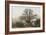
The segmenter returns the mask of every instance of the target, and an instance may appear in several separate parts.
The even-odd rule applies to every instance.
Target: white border
[[[9,25],[9,30],[10,32],[17,31],[21,31],[32,30],[30,31],[35,30],[42,30],[43,28],[43,22],[42,24],[43,20],[42,17],[43,19],[42,15],[43,13],[42,8],[43,10],[42,5],[26,5],[14,4],[9,4],[9,9],[10,7],[9,14],[10,15],[9,18],[10,18]],[[14,6],[22,6],[33,7],[40,7],[41,11],[40,9],[40,16],[41,14],[40,18],[41,22],[40,23],[40,27],[35,28],[31,27],[27,28],[12,28],[12,23],[11,12],[11,7]]]

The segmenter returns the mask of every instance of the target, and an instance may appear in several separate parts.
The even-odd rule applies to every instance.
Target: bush
[[[24,27],[24,23],[20,22],[16,22],[16,27],[20,28]]]
[[[35,22],[35,26],[32,27],[40,27],[40,19],[37,19]]]

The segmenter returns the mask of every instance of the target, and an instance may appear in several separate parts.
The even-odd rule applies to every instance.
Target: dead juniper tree
[[[32,23],[33,25],[32,20],[33,18],[35,18],[33,17],[37,15],[33,15],[33,10],[26,8],[23,13],[21,17],[20,18],[24,24],[25,27],[32,27]]]

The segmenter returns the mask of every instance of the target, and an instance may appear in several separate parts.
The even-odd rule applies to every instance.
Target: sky
[[[33,10],[34,13],[38,15],[39,15],[40,11],[40,7],[31,7],[19,6],[12,6],[12,17],[18,19],[18,17],[22,15],[22,14],[26,7],[27,8]]]

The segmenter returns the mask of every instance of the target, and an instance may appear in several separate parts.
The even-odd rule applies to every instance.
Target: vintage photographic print
[[[13,6],[11,7],[12,11],[12,15],[11,13],[12,17],[12,28],[20,28],[33,27],[40,27],[40,7],[32,7],[20,6]]]
[[[6,1],[6,29],[5,27],[6,31],[7,34],[12,33],[27,33],[40,32],[44,32],[44,3],[40,3],[30,2],[22,2],[18,1],[20,2],[16,1],[15,2],[13,1],[10,2],[9,0],[7,3]]]

